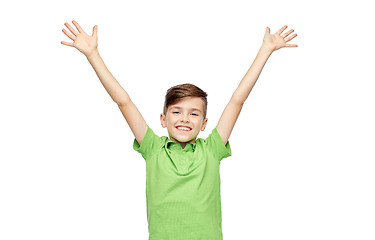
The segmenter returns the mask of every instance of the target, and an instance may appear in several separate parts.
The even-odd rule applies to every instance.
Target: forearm
[[[97,50],[88,56],[86,56],[88,60],[92,66],[101,82],[104,87],[113,100],[115,102],[120,105],[123,104],[127,103],[130,99],[128,94],[127,93],[121,86],[107,68],[98,51]]]
[[[241,81],[239,85],[235,91],[232,96],[232,100],[242,104],[245,102],[248,97],[260,74],[265,64],[272,53],[272,50],[271,50],[267,48],[262,45],[254,61],[249,69]]]

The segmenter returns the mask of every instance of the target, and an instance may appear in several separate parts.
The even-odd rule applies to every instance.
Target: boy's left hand
[[[298,45],[294,44],[287,44],[287,42],[288,42],[297,36],[297,34],[293,34],[293,35],[287,38],[286,37],[290,35],[294,30],[292,29],[287,32],[283,34],[282,33],[287,27],[287,25],[284,25],[279,31],[274,34],[270,34],[270,29],[271,28],[267,27],[266,32],[264,36],[263,43],[262,47],[265,47],[271,50],[271,51],[275,51],[281,48],[286,47],[298,47]]]

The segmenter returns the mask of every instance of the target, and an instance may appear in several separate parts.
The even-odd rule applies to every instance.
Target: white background
[[[167,88],[182,83],[194,83],[208,93],[208,127],[198,137],[205,138],[216,125],[224,108],[257,54],[267,26],[272,34],[286,24],[299,35],[289,43],[299,44],[299,48],[283,48],[272,54],[246,102],[230,138],[232,156],[221,161],[221,190],[224,240],[250,239],[286,239],[290,240],[375,239],[375,188],[374,41],[374,17],[370,1],[203,1],[36,1],[6,2],[1,8],[0,146],[0,240],[124,239],[147,240],[147,227],[145,185],[145,161],[132,147],[134,137],[123,116],[102,85],[88,61],[77,49],[63,45],[61,41],[72,42],[62,31],[65,22],[76,20],[91,36],[93,25],[98,24],[99,51],[109,69],[130,96],[151,128],[160,136],[168,134],[159,121]]]

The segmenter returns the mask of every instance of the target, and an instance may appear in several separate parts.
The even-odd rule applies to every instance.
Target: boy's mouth
[[[191,128],[190,127],[182,126],[177,126],[176,128],[180,131],[185,131],[186,132],[191,130]]]

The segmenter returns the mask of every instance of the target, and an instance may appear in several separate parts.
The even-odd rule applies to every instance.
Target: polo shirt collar
[[[170,150],[177,150],[190,151],[194,152],[196,147],[196,142],[194,143],[190,143],[186,144],[185,148],[183,150],[180,144],[178,143],[176,143],[168,138],[165,144],[165,147]]]

